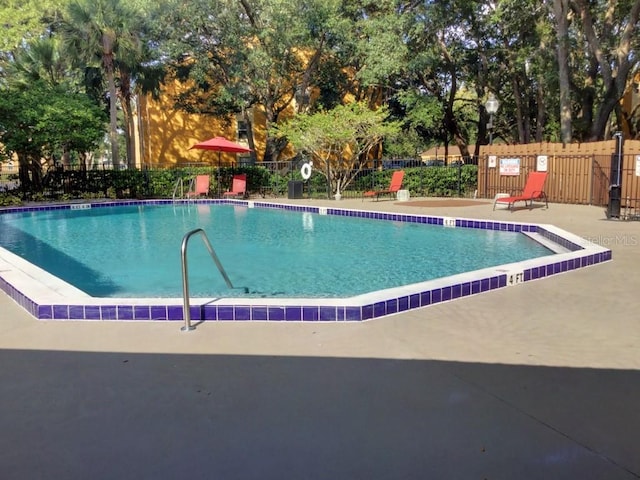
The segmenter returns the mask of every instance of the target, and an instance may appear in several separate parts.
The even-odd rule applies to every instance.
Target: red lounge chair
[[[507,197],[499,198],[495,200],[493,209],[495,210],[496,204],[500,203],[504,203],[508,204],[508,208],[512,211],[513,204],[518,201],[524,201],[526,206],[529,201],[529,208],[532,208],[533,200],[544,199],[547,209],[548,205],[547,197],[543,189],[547,174],[547,172],[531,172],[528,177],[522,194]]]
[[[231,190],[224,192],[222,196],[227,196],[246,197],[246,174],[239,174],[233,176],[232,186]]]
[[[187,192],[186,195],[187,198],[202,196],[207,196],[209,192],[210,179],[210,175],[197,175],[195,179],[195,185],[192,185],[193,189]]]
[[[392,176],[389,188],[385,190],[368,191],[364,192],[363,197],[376,197],[377,201],[381,195],[397,195],[397,192],[401,189],[405,171],[401,170],[399,171],[395,171]]]

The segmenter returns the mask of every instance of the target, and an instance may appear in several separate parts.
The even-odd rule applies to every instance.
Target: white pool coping
[[[377,211],[284,204],[246,200],[198,200],[197,203],[230,204],[252,208],[272,208],[305,212],[322,215],[336,215],[438,225],[448,228],[476,228],[524,233],[556,253],[537,258],[473,271],[404,286],[371,292],[347,298],[190,298],[190,320],[282,321],[359,321],[373,319],[493,290],[517,285],[611,260],[612,251],[552,225],[382,212]],[[36,318],[43,320],[185,320],[183,298],[112,298],[93,297],[12,253],[0,247],[0,288]],[[14,212],[145,204],[172,204],[171,200],[86,203],[3,209],[0,215]]]

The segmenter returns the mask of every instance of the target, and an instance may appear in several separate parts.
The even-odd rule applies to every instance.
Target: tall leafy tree
[[[605,139],[610,128],[620,129],[622,124],[620,102],[624,93],[629,87],[638,66],[638,49],[640,45],[638,26],[640,18],[640,0],[596,0],[592,1],[574,0],[548,0],[548,4],[556,31],[557,65],[559,78],[561,139],[565,143],[575,139],[582,141]]]
[[[249,144],[253,148],[253,117],[250,112],[257,110],[263,114],[267,133],[270,126],[278,122],[284,111],[293,111],[296,101],[304,108],[307,104],[315,76],[323,64],[322,60],[331,42],[332,23],[337,21],[339,0],[250,0],[209,2],[205,0],[198,0],[191,2],[176,2],[161,11],[154,25],[162,31],[161,47],[171,59],[178,77],[186,80],[189,87],[176,98],[176,105],[187,111],[220,116],[242,115],[249,126]],[[287,143],[267,134],[265,160],[277,160]]]
[[[55,90],[62,90],[79,94],[83,93],[82,83],[76,71],[72,69],[68,60],[61,50],[59,40],[54,36],[47,36],[42,38],[30,41],[23,46],[16,49],[13,60],[7,63],[5,67],[6,77],[6,84],[10,87],[22,89],[29,91],[33,85],[40,85]],[[69,165],[71,151],[63,144],[63,148],[61,160],[64,165]],[[93,102],[95,108],[99,102]],[[90,96],[85,99],[90,102]]]
[[[62,28],[62,32],[68,49],[75,58],[79,66],[97,67],[103,72],[107,85],[107,94],[109,105],[110,128],[109,128],[112,159],[114,167],[119,167],[120,161],[118,138],[117,103],[118,96],[116,84],[118,61],[135,57],[141,48],[137,24],[139,17],[136,11],[128,7],[128,4],[121,0],[74,0],[68,5]]]
[[[366,85],[382,86],[410,121],[406,123],[419,131],[426,139],[447,145],[453,141],[464,155],[469,155],[468,140],[463,124],[467,119],[463,120],[461,106],[461,89],[466,90],[474,83],[468,82],[469,50],[474,48],[471,32],[478,7],[477,3],[467,0],[459,0],[447,3],[433,1],[417,2],[406,2],[399,0],[393,2],[384,2],[364,16],[361,22],[367,34],[361,43],[360,50],[365,58],[365,66],[358,74]]]
[[[50,86],[58,85],[68,80],[70,75],[70,66],[61,51],[58,40],[52,36],[48,36],[30,41],[23,46],[16,49],[13,55],[13,59],[5,64],[6,82],[13,85],[21,84],[27,86],[33,82],[43,81]]]
[[[555,110],[554,104],[549,100],[555,100],[557,88],[557,77],[555,55],[553,48],[553,37],[547,8],[542,4],[534,0],[505,0],[495,4],[486,20],[488,34],[486,38],[490,46],[491,60],[490,64],[492,68],[487,70],[492,91],[500,98],[502,105],[496,132],[507,142],[528,143],[534,140],[539,141],[547,137],[547,109]]]
[[[57,16],[57,13],[66,0],[0,0],[0,24],[3,28],[3,33],[0,37],[0,53],[10,56],[15,50],[26,42],[40,38],[50,33],[50,25]]]
[[[326,177],[333,193],[344,191],[357,175],[367,164],[373,151],[387,138],[393,138],[400,133],[400,123],[388,120],[388,110],[383,107],[375,110],[371,109],[363,102],[355,102],[348,105],[340,105],[330,110],[324,110],[314,113],[302,113],[283,123],[272,128],[276,136],[292,143],[298,152],[311,156],[315,168]]]
[[[557,40],[557,58],[559,85],[560,107],[560,136],[563,143],[569,143],[572,138],[572,113],[570,93],[570,82],[569,59],[570,46],[569,43],[569,0],[552,0],[553,13],[555,20]]]
[[[620,101],[628,84],[631,74],[638,65],[638,49],[640,45],[640,36],[638,32],[640,16],[640,0],[612,0],[593,2],[582,0],[572,0],[571,5],[579,21],[581,32],[587,48],[586,57],[591,59],[596,68],[590,71],[596,93],[594,105],[585,105],[589,112],[594,112],[593,121],[586,125],[589,133],[585,132],[589,139],[596,140],[603,139],[611,114],[618,113],[617,129],[621,127],[620,114]]]
[[[24,80],[20,72],[16,72],[13,68],[18,55],[23,52],[28,44],[44,40],[51,36],[53,32],[52,27],[59,16],[60,6],[67,0],[0,0],[0,25],[2,25],[2,34],[0,38],[0,82],[12,82],[16,73]],[[22,58],[24,62],[28,63],[28,59]],[[38,54],[44,54],[41,50]]]
[[[19,163],[19,173],[21,184],[28,188],[38,189],[41,185],[43,161],[51,163],[65,151],[76,152],[80,157],[95,149],[103,138],[105,120],[103,111],[90,100],[86,95],[69,92],[65,86],[52,87],[42,82],[35,82],[27,88],[19,86],[0,89],[0,154],[5,157],[17,156]]]

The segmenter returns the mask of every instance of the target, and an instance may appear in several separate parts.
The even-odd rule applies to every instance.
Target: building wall
[[[220,119],[205,115],[187,113],[173,107],[172,97],[181,90],[180,84],[177,80],[163,84],[163,92],[157,101],[150,96],[142,96],[139,102],[137,148],[141,159],[135,162],[137,167],[167,167],[190,164],[218,164],[218,152],[214,152],[195,149],[190,151],[190,147],[199,142],[217,136],[222,136],[234,142],[239,142],[236,118]],[[220,153],[220,162],[222,166],[234,165],[237,161],[237,154]],[[264,143],[259,136],[256,140],[256,153],[259,159],[263,157]],[[256,116],[257,124],[261,119]]]
[[[630,84],[625,93],[622,100],[622,114],[624,118],[623,125],[623,132],[626,138],[631,138],[638,139],[640,136],[640,73],[637,73]]]

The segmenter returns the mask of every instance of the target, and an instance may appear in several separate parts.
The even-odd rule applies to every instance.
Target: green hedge
[[[179,179],[183,179],[184,189],[188,188],[190,179],[196,175],[205,174],[210,175],[210,188],[212,192],[217,191],[219,178],[221,192],[226,190],[231,186],[233,175],[243,173],[247,175],[247,182],[249,191],[260,191],[261,187],[269,184],[270,173],[263,167],[221,168],[218,175],[217,169],[208,167],[185,168],[149,170],[120,170],[62,171],[51,172],[45,178],[43,192],[23,192],[23,196],[28,199],[53,198],[87,198],[100,196],[110,198],[168,198],[172,196],[176,183]]]
[[[406,168],[403,183],[403,189],[409,190],[412,196],[470,196],[477,188],[477,165],[464,165],[460,167],[455,166],[449,167],[428,167]],[[360,192],[376,188],[385,188],[389,186],[393,170],[380,170],[360,177],[354,185],[355,189]]]
[[[171,198],[178,179],[183,179],[185,190],[194,175],[205,174],[210,175],[210,189],[213,194],[217,193],[219,179],[221,192],[228,190],[232,182],[233,175],[243,173],[247,175],[247,188],[250,193],[262,193],[266,190],[276,195],[286,196],[289,180],[302,180],[299,170],[295,169],[287,173],[272,172],[263,166],[236,167],[222,167],[218,173],[216,167],[200,167],[148,170],[127,170],[55,171],[45,175],[43,191],[9,191],[0,197],[0,205],[14,205],[18,196],[24,200],[37,200],[91,198]],[[406,168],[403,187],[409,190],[412,196],[469,196],[477,187],[477,166],[466,165],[461,167],[428,167]],[[388,187],[393,170],[382,170],[361,173],[357,180],[344,192],[345,196],[357,196],[368,189]],[[309,195],[326,198],[326,179],[320,171],[314,171],[305,188]]]
[[[1,194],[0,192],[0,206],[18,206],[22,204],[20,197],[15,195],[16,194],[2,192]]]

